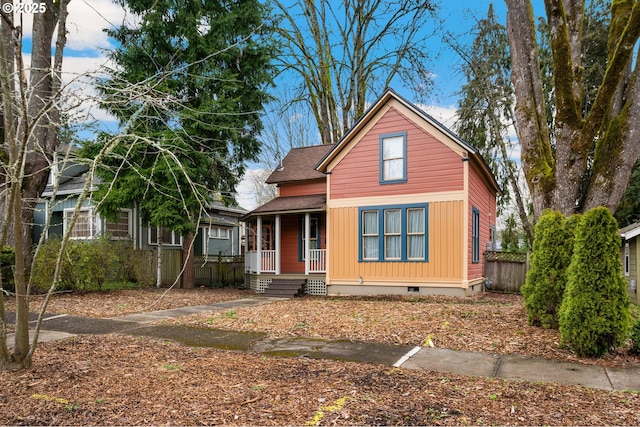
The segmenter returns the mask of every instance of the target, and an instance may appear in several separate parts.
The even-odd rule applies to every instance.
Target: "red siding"
[[[489,189],[486,182],[478,171],[478,166],[470,162],[469,169],[469,210],[468,215],[469,225],[468,234],[469,238],[468,245],[468,279],[471,280],[483,277],[484,254],[487,244],[490,240],[490,227],[496,225],[496,201],[495,192]],[[472,213],[473,207],[480,211],[480,262],[476,263],[472,263]]]
[[[394,109],[390,109],[340,162],[331,172],[331,199],[356,197],[375,196],[462,190],[464,186],[463,165],[460,156]],[[400,131],[407,131],[407,183],[379,184],[379,178],[379,136]]]
[[[286,274],[299,273],[304,274],[305,270],[305,265],[304,261],[300,261],[300,235],[301,229],[304,219],[304,214],[297,214],[295,215],[286,215],[281,218],[281,245],[282,247],[280,255],[281,265],[281,273]],[[326,248],[326,224],[325,213],[320,214],[311,214],[311,217],[317,217],[319,221],[319,229],[320,249]]]
[[[326,194],[326,179],[320,179],[322,180],[309,181],[294,183],[280,184],[279,193],[280,197],[291,196],[309,195],[316,194]]]

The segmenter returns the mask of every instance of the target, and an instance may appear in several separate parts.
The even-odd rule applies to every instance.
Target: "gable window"
[[[178,246],[182,245],[182,236],[176,232],[169,230],[161,229],[162,233],[162,244],[170,246]],[[157,227],[149,227],[149,245],[158,245],[157,231]]]
[[[131,210],[122,210],[118,212],[116,220],[114,221],[109,220],[105,221],[105,231],[108,236],[113,239],[129,239],[131,236]]]
[[[70,231],[70,237],[73,239],[91,239],[99,236],[99,231],[97,215],[89,208],[82,208],[79,212],[75,223]],[[63,229],[66,233],[68,229],[74,214],[74,209],[65,209],[63,215]]]
[[[480,262],[480,211],[474,207],[472,210],[472,262],[476,263]]]
[[[406,173],[406,132],[383,135],[380,138],[380,182],[385,183],[404,182],[407,180]]]
[[[360,208],[359,223],[360,238],[359,261],[428,261],[427,240],[427,214],[428,204],[406,205]]]

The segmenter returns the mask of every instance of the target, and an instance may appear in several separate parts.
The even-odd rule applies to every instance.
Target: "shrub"
[[[13,268],[15,264],[15,251],[13,247],[4,246],[0,252],[0,266],[2,278],[2,287],[5,291],[14,292],[15,290],[13,272]]]
[[[104,238],[90,241],[69,240],[61,265],[60,280],[56,290],[73,290],[80,291],[103,290],[107,281],[125,283],[137,281],[140,262],[140,257],[127,241],[111,241]],[[36,290],[43,292],[48,290],[53,280],[55,268],[61,244],[60,240],[50,239],[41,248],[34,262],[34,272],[32,276],[32,282]]]
[[[533,250],[530,262],[530,268],[527,274],[525,283],[521,289],[525,302],[529,323],[546,328],[558,328],[558,313],[561,303],[566,281],[566,271],[570,263],[573,247],[573,228],[578,219],[574,217],[570,226],[564,215],[559,212],[547,210],[543,213],[535,227],[534,234]]]
[[[640,354],[640,320],[637,320],[634,326],[632,327],[630,336],[631,340],[631,350],[637,354]]]
[[[559,313],[559,324],[563,344],[573,348],[579,356],[601,357],[612,349],[625,343],[631,326],[630,302],[626,289],[626,282],[623,276],[619,257],[620,241],[617,222],[606,208],[598,207],[584,214],[583,219],[576,227],[574,250],[570,266],[567,271],[567,283],[563,300]]]

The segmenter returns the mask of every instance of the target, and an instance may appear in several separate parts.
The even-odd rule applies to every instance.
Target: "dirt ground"
[[[32,370],[21,372],[0,372],[0,425],[208,425],[212,424],[251,425],[640,425],[640,392],[612,392],[559,385],[469,377],[399,369],[386,366],[300,358],[281,358],[245,353],[187,347],[160,340],[114,335],[106,336],[83,336],[39,345]],[[308,297],[176,319],[171,322],[196,326],[267,332],[271,337],[298,336],[334,338],[422,345],[429,340],[437,347],[497,353],[518,353],[607,366],[625,366],[640,363],[640,359],[624,348],[600,360],[580,359],[558,345],[559,333],[528,326],[520,296],[489,294],[472,298],[354,298]],[[252,296],[244,291],[198,289],[163,292],[156,290],[111,292],[106,294],[60,295],[53,299],[48,312],[103,317],[189,305],[196,305]]]

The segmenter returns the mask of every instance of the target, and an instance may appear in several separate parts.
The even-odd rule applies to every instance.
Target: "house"
[[[624,276],[628,284],[627,291],[632,303],[639,304],[638,291],[638,284],[639,274],[638,267],[640,264],[640,243],[639,239],[640,233],[640,223],[634,223],[620,230],[620,235],[622,239],[621,260]]]
[[[310,294],[425,294],[470,295],[481,291],[483,286],[483,248],[492,244],[495,237],[497,183],[478,151],[420,109],[392,90],[387,90],[364,114],[337,144],[292,149],[266,182],[278,185],[278,197],[247,214],[246,261],[247,280],[252,289],[262,293],[274,278],[291,277],[306,279],[306,292]]]
[[[77,162],[67,161],[59,175],[57,189],[54,196],[53,176],[58,173],[57,167],[53,166],[48,183],[34,212],[33,238],[36,243],[45,232],[45,238],[64,235],[76,206],[79,196],[82,192],[88,178],[88,168]],[[135,207],[121,210],[119,217],[114,221],[101,217],[95,208],[95,202],[89,197],[84,202],[71,233],[71,238],[89,240],[102,236],[108,236],[112,239],[123,239],[130,240],[135,248],[148,249],[154,248],[158,246],[157,229],[142,222]],[[245,209],[238,207],[226,207],[220,202],[216,200],[210,203],[201,219],[195,237],[194,256],[216,257],[220,254],[224,256],[238,256],[242,253],[240,217],[246,213]],[[182,236],[165,229],[162,240],[163,247],[182,249]],[[50,223],[48,229],[44,226],[50,213]]]

